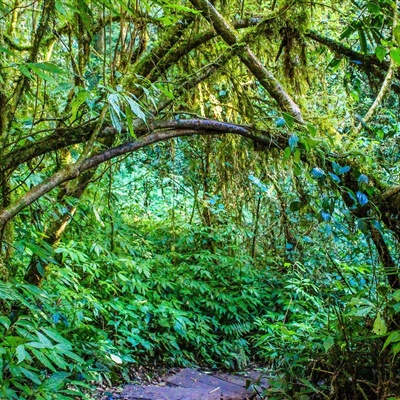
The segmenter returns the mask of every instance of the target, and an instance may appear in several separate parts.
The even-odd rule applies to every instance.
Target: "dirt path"
[[[126,385],[122,393],[119,398],[127,400],[223,400],[243,400],[256,398],[255,386],[261,393],[263,388],[268,386],[266,379],[262,378],[261,373],[254,371],[250,371],[244,375],[234,375],[222,373],[207,373],[199,371],[193,369],[185,368],[171,376],[165,378],[157,385]]]

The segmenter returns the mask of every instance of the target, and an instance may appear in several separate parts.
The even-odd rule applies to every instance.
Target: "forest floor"
[[[97,399],[108,400],[118,399],[125,400],[134,400],[138,399],[145,400],[218,400],[222,399],[229,400],[261,399],[263,390],[268,386],[268,382],[263,373],[255,370],[251,370],[235,374],[230,374],[222,372],[211,372],[201,371],[189,368],[170,370],[160,375],[154,375],[150,380],[139,373],[133,384],[129,384],[116,389],[99,390]]]

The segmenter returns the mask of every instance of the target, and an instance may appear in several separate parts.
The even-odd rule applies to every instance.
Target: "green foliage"
[[[0,398],[15,399],[67,399],[79,397],[83,397],[82,388],[87,388],[88,385],[77,380],[78,374],[83,370],[84,360],[73,350],[73,344],[59,332],[60,327],[56,322],[56,315],[54,305],[55,297],[33,286],[18,284],[0,283],[0,304],[1,308],[0,323]]]
[[[146,363],[167,366],[197,365],[234,370],[246,369],[253,362],[271,371],[271,385],[266,394],[270,399],[361,398],[385,398],[398,396],[400,290],[387,286],[399,260],[399,169],[398,68],[372,119],[364,119],[385,78],[390,59],[400,65],[400,33],[391,0],[333,2],[213,1],[228,25],[235,25],[239,44],[231,49],[198,12],[188,1],[45,1],[25,2],[0,1],[1,24],[0,51],[0,213],[10,206],[23,210],[0,230],[0,271],[9,282],[0,283],[0,397],[20,399],[82,398],[92,384],[129,381],[131,368]],[[182,138],[163,144],[158,142],[133,155],[111,161],[76,177],[31,203],[29,199],[36,187],[73,163],[94,156],[101,160],[104,151],[136,139],[139,134],[150,136],[175,129],[178,121],[197,117],[197,127],[189,133],[216,133],[201,124],[204,117],[245,125],[263,143],[231,135]],[[287,92],[302,112],[306,124],[299,124],[290,112],[290,102],[277,107],[280,95]],[[255,56],[255,62],[258,79],[247,68]],[[245,65],[237,61],[244,50],[249,57]],[[260,76],[271,77],[270,91]],[[138,126],[155,127],[152,132],[139,131]]]
[[[137,244],[134,259],[126,255],[118,257],[99,244],[89,247],[84,243],[71,242],[57,250],[63,257],[64,268],[52,275],[57,287],[53,288],[63,298],[60,309],[75,336],[88,338],[86,345],[100,357],[96,362],[109,366],[113,364],[109,354],[119,348],[118,356],[124,362],[155,358],[172,365],[187,365],[190,361],[231,368],[244,367],[248,361],[249,351],[247,339],[255,326],[254,320],[267,297],[268,288],[264,284],[263,272],[255,270],[250,259],[246,255],[239,256],[240,249],[233,246],[213,252],[204,245],[210,240],[214,240],[219,233],[205,230],[196,231],[190,226],[181,225],[176,234],[179,238],[171,252],[169,236],[164,236],[169,228],[161,224],[154,225],[149,221],[136,235],[158,230],[159,234]],[[133,243],[121,239],[119,246],[132,248]]]

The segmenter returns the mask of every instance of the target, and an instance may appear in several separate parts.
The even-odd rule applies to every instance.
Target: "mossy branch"
[[[260,60],[256,57],[247,44],[241,43],[234,29],[222,16],[208,0],[189,0],[198,10],[203,11],[203,16],[211,23],[216,31],[227,44],[233,48],[236,54],[253,75],[257,78],[260,83],[264,88],[278,104],[281,108],[289,113],[300,123],[304,123],[303,117],[299,107],[272,73],[264,67]]]

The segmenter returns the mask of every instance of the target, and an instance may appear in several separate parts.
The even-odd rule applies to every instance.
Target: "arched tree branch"
[[[163,123],[159,122],[155,123],[154,127],[149,127],[156,130],[141,137],[135,141],[126,143],[85,159],[80,162],[66,166],[49,178],[31,189],[19,199],[5,208],[0,213],[0,228],[16,216],[20,212],[38,199],[63,183],[69,181],[78,177],[81,173],[119,156],[136,151],[140,149],[155,143],[178,137],[191,136],[198,134],[205,135],[212,135],[232,133],[236,134],[262,142],[271,146],[276,146],[276,143],[268,133],[264,132],[267,137],[262,137],[259,132],[254,131],[252,128],[234,124],[220,122],[213,120],[176,120]]]

